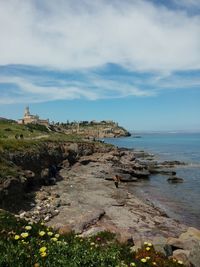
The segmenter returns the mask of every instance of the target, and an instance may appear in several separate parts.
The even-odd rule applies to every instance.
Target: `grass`
[[[42,134],[44,134],[48,132],[48,130],[45,126],[41,125],[36,125],[32,124],[24,125],[17,124],[16,122],[10,121],[1,121],[0,119],[0,138],[7,139],[18,137],[22,134],[24,138],[27,138],[31,136],[33,137],[38,136]]]
[[[82,140],[83,139],[79,136],[74,134],[72,135],[67,135],[63,133],[52,132],[54,131],[49,132],[47,128],[45,126],[41,125],[27,124],[29,125],[20,125],[16,123],[8,121],[0,121],[0,150],[1,152],[6,151],[23,151],[28,149],[32,149],[33,150],[38,148],[41,144],[41,143],[48,142],[58,142],[62,141],[71,142],[78,142]],[[19,137],[21,136],[22,138]]]
[[[16,218],[12,215],[4,211],[0,211],[0,249],[1,253],[0,262],[0,267],[27,267],[31,266],[36,267],[97,267],[129,267],[133,266],[142,267],[149,267],[153,266],[166,267],[176,267],[185,266],[180,262],[167,259],[163,254],[156,252],[151,244],[145,243],[141,249],[135,253],[131,252],[129,245],[117,243],[114,233],[104,232],[90,238],[83,238],[78,236],[73,233],[61,236],[56,233],[56,232],[40,223],[36,224],[29,224],[27,221]]]
[[[0,184],[5,180],[7,176],[11,176],[15,177],[18,176],[18,167],[14,164],[8,160],[9,156],[8,157],[9,153],[41,153],[42,150],[48,147],[48,144],[51,143],[58,144],[64,142],[70,142],[75,143],[83,142],[83,137],[76,134],[69,134],[61,133],[53,131],[48,131],[46,127],[41,125],[20,125],[12,121],[0,121]],[[22,135],[23,133],[23,138],[16,139],[16,135],[18,136]],[[99,144],[100,147],[104,144]]]

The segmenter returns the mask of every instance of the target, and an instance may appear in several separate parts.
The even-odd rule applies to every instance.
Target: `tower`
[[[24,117],[29,117],[30,115],[29,107],[28,106],[25,108]]]

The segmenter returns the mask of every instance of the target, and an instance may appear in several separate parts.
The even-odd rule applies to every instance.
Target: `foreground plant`
[[[83,238],[72,233],[65,236],[61,236],[52,229],[48,228],[42,224],[28,224],[27,221],[16,219],[12,214],[0,211],[0,249],[1,253],[0,260],[0,267],[31,267],[58,267],[60,266],[75,267],[150,267],[154,266],[161,267],[179,267],[184,266],[181,262],[175,261],[171,259],[167,259],[163,254],[156,252],[152,244],[145,242],[142,248],[135,253],[132,253],[129,245],[119,244],[116,240],[114,234],[107,232],[100,233],[96,236],[89,238]]]

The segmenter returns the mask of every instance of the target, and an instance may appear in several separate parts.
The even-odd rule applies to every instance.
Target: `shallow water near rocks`
[[[149,180],[142,180],[138,183],[130,184],[129,190],[138,196],[143,199],[149,199],[155,206],[159,207],[167,213],[171,217],[180,221],[181,222],[194,227],[200,228],[200,203],[199,205],[200,197],[200,134],[183,134],[171,133],[169,134],[140,134],[141,138],[125,137],[127,138],[115,138],[105,139],[105,142],[113,144],[119,147],[123,147],[140,150],[144,150],[154,154],[156,159],[161,161],[168,160],[177,160],[185,162],[189,164],[185,166],[180,166],[175,169],[177,176],[184,179],[184,183],[172,184],[167,182],[168,175],[152,175]]]

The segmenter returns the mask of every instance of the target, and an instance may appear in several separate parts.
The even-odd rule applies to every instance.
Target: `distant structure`
[[[49,120],[40,119],[38,115],[34,115],[30,114],[29,108],[28,105],[25,109],[24,116],[22,119],[18,120],[18,124],[27,124],[31,123],[34,124],[38,124],[48,126],[49,124]]]

